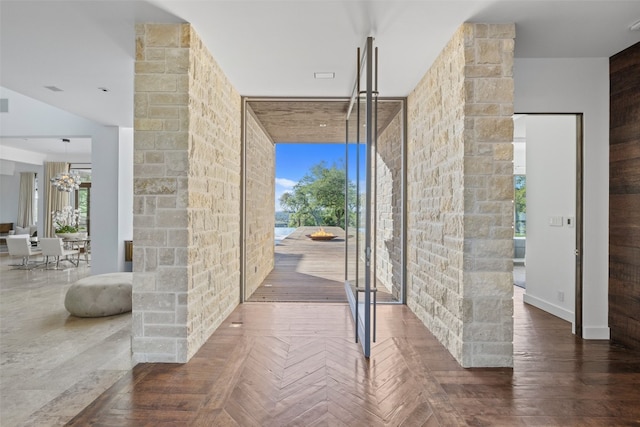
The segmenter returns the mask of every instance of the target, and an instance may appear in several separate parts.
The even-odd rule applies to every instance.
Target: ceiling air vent
[[[314,78],[317,79],[334,79],[335,77],[335,72],[315,72],[314,74]]]

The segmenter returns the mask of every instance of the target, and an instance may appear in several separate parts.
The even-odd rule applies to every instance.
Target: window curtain
[[[18,210],[17,226],[22,227],[28,227],[34,224],[34,206],[35,184],[35,173],[31,172],[20,172],[20,184]]]
[[[51,179],[55,177],[58,173],[69,172],[69,164],[64,162],[45,162],[44,167],[44,178],[41,186],[44,190],[45,203],[44,204],[44,235],[47,237],[55,237],[54,226],[52,218],[52,213],[57,210],[60,210],[66,206],[70,205],[70,193],[55,189],[51,184]]]

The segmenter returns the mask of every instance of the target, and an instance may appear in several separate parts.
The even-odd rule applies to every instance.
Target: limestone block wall
[[[512,144],[513,83],[512,72],[515,27],[511,24],[464,24],[455,34],[427,73],[408,98],[408,124],[407,279],[408,305],[464,367],[513,366],[513,310],[512,291],[513,217]]]
[[[376,177],[377,181],[376,196],[377,201],[376,212],[376,277],[378,286],[384,286],[396,300],[400,300],[402,285],[402,203],[402,159],[403,117],[400,110],[392,120],[378,136],[377,145],[377,160]]]
[[[245,272],[245,298],[249,298],[272,270],[274,266],[275,188],[275,145],[252,112],[251,108],[247,106],[245,130],[246,179],[245,196],[246,223],[245,228],[246,267]]]
[[[135,362],[186,362],[239,302],[240,214],[240,133],[241,107],[240,98],[189,24],[138,24],[136,30],[134,158],[134,267],[132,348]]]
[[[239,303],[240,276],[241,172],[241,98],[192,28],[190,27],[191,42],[189,72],[189,149],[188,153],[189,171],[189,227],[192,235],[189,244],[189,266],[192,276],[189,284],[188,307],[188,358],[192,356]]]

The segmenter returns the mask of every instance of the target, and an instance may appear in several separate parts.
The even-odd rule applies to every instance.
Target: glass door
[[[373,38],[369,37],[362,54],[358,51],[358,62],[356,82],[346,118],[346,138],[345,161],[347,170],[345,208],[347,212],[345,227],[346,236],[345,253],[345,289],[354,319],[356,341],[361,343],[365,357],[369,357],[371,352],[371,342],[375,340],[375,306],[376,302],[375,271],[375,236],[372,232],[375,224],[375,185],[374,181],[377,107],[376,73],[377,55],[373,48]]]

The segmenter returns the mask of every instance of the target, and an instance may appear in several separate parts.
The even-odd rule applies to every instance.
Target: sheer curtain
[[[17,226],[22,227],[28,227],[34,224],[34,207],[35,173],[31,172],[20,172],[20,185],[18,209]]]
[[[45,162],[44,167],[44,178],[42,181],[41,186],[44,190],[45,203],[44,204],[44,236],[49,237],[55,237],[54,226],[52,219],[52,212],[59,210],[66,206],[70,205],[70,193],[57,190],[51,186],[51,179],[55,177],[58,173],[68,172],[69,168],[68,163],[62,162]]]

